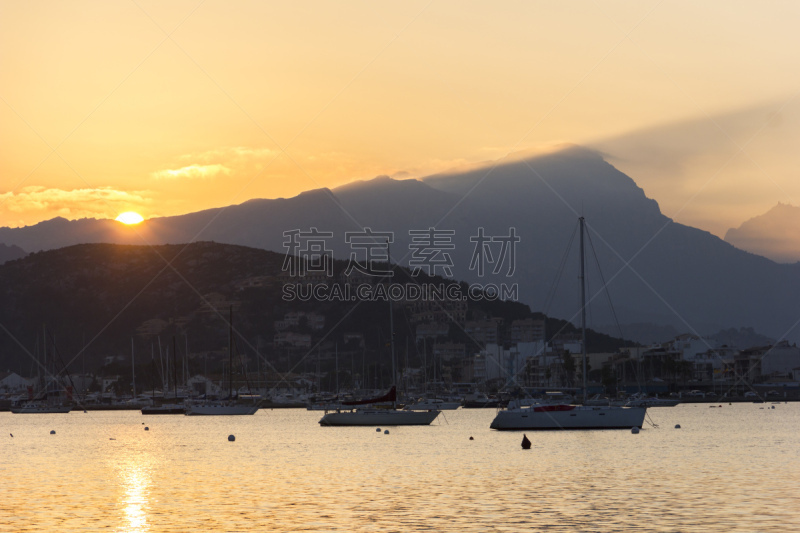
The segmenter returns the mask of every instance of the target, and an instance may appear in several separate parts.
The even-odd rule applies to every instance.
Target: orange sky
[[[0,2],[0,226],[20,226],[51,218],[114,217],[124,211],[137,211],[146,217],[177,214],[264,197],[291,196],[308,189],[401,172],[417,176],[556,142],[572,142],[597,147],[659,202],[666,216],[719,234],[780,202],[800,205],[799,153],[800,125],[800,38],[796,29],[800,8],[797,3],[593,2],[414,2],[392,3],[156,1]]]

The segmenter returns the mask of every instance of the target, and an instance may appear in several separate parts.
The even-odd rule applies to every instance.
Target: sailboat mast
[[[233,328],[232,323],[233,319],[233,315],[232,304],[229,308],[229,377],[229,399],[232,399],[232,361],[233,339]]]
[[[394,332],[393,323],[393,304],[388,290],[387,292],[387,296],[389,304],[390,332],[390,347],[391,355],[392,377],[391,382],[394,387],[395,385],[396,376],[395,359]],[[387,254],[390,270],[392,264],[389,241],[387,238]],[[393,400],[393,408],[396,408],[396,400]]]
[[[42,357],[41,361],[37,362],[37,385],[38,389],[36,392],[37,396],[42,389],[44,381],[42,373],[43,364],[46,365],[47,355],[46,329],[46,325],[43,324],[43,342]]]
[[[583,402],[585,406],[587,398],[587,359],[586,336],[586,310],[585,287],[585,275],[584,244],[584,229],[585,221],[583,217],[579,217],[580,227],[580,270],[581,292],[581,320],[583,371],[582,369],[583,379]]]
[[[336,381],[336,393],[338,399],[339,391],[339,376],[338,355],[338,341],[335,346],[335,359]]]
[[[172,339],[173,340],[172,347],[173,354],[172,355],[172,374],[175,397],[176,402],[178,397],[177,380],[177,360],[176,343],[176,339],[174,335]]]
[[[134,340],[132,336],[131,341],[131,355],[132,375],[133,397],[135,401],[136,395],[135,369],[134,350]]]

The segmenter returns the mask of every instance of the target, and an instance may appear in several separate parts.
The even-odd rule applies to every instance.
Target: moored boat
[[[425,411],[413,410],[398,410],[394,407],[388,408],[376,408],[376,404],[391,402],[392,405],[396,405],[396,387],[392,386],[388,393],[380,397],[346,402],[341,402],[341,407],[333,411],[326,412],[319,422],[320,426],[368,426],[377,425],[394,426],[429,425],[436,419],[440,412],[437,408]]]
[[[397,395],[396,386],[392,385],[390,390],[386,395],[376,398],[342,402],[342,409],[331,412],[326,412],[319,422],[320,426],[367,426],[378,425],[395,426],[430,425],[438,416],[440,411],[436,409],[425,411],[397,410]],[[390,330],[389,341],[391,357],[392,382],[396,379],[396,367],[394,341],[393,305],[389,299],[389,322]],[[375,408],[382,403],[390,403],[390,408]]]
[[[250,395],[251,401],[240,401],[238,395],[234,395],[233,386],[233,352],[235,346],[233,336],[233,307],[231,306],[229,310],[229,344],[228,351],[229,357],[228,366],[229,370],[228,379],[228,398],[217,400],[207,399],[188,403],[185,408],[185,414],[191,416],[221,416],[244,415],[253,415],[259,410],[259,401],[256,396]]]
[[[646,414],[646,406],[633,407],[609,405],[603,406],[557,403],[559,404],[520,405],[499,411],[490,425],[490,429],[503,430],[559,430],[572,429],[576,430],[599,429],[622,429],[641,428]],[[586,312],[584,254],[584,217],[579,217],[580,233],[580,267],[581,319],[583,370],[583,397],[586,402],[587,381]]]
[[[588,406],[560,404],[556,405],[525,406],[499,411],[489,427],[493,430],[548,430],[571,429],[629,429],[642,426],[646,411],[644,407]]]
[[[50,404],[34,401],[30,401],[17,406],[11,406],[10,411],[15,414],[41,414],[64,413],[69,413],[72,409],[72,405],[56,404]]]
[[[321,426],[399,426],[422,425],[430,425],[441,412],[437,410],[424,411],[390,410],[386,409],[363,408],[349,411],[327,412],[319,422]]]
[[[200,402],[195,404],[189,403],[185,409],[185,414],[190,416],[203,415],[254,415],[260,407],[256,404],[248,404],[222,400],[220,401],[214,401]]]
[[[144,415],[155,415],[178,414],[185,414],[185,405],[182,403],[164,403],[159,405],[147,406],[143,406],[140,412]]]

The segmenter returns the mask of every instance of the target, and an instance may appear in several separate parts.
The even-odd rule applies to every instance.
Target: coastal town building
[[[311,348],[311,335],[284,331],[282,331],[275,334],[273,339],[276,346],[283,347],[288,346],[306,348]]]
[[[424,339],[435,339],[441,337],[443,338],[448,336],[449,330],[449,326],[447,323],[437,322],[430,322],[428,323],[418,324],[415,328],[415,338],[417,342],[421,341]]]
[[[32,380],[23,377],[14,372],[0,372],[0,392],[5,393],[11,393],[24,391],[28,386],[32,384]]]
[[[510,332],[510,341],[513,343],[524,343],[543,340],[545,339],[545,321],[541,319],[528,318],[524,319],[515,320],[511,323]]]
[[[297,311],[293,311],[285,314],[283,319],[273,323],[273,326],[276,332],[280,332],[293,327],[298,327],[304,322],[311,329],[317,331],[325,328],[325,317],[322,315],[314,313],[308,313]]]
[[[473,321],[467,321],[465,325],[465,332],[473,341],[483,345],[497,344],[500,339],[500,325],[503,319],[497,318]]]

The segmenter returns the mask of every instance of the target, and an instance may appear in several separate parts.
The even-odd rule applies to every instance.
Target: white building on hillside
[[[13,372],[0,372],[0,393],[17,393],[26,391],[27,387],[32,384],[34,380],[31,380],[24,378]]]
[[[710,339],[687,333],[678,336],[670,342],[671,346],[668,347],[669,351],[681,353],[681,360],[694,361],[699,354],[704,354],[719,347],[717,342]]]
[[[781,341],[775,345],[764,354],[761,359],[761,372],[762,376],[790,376],[796,368],[800,366],[800,349],[795,345],[791,345],[786,341]]]

